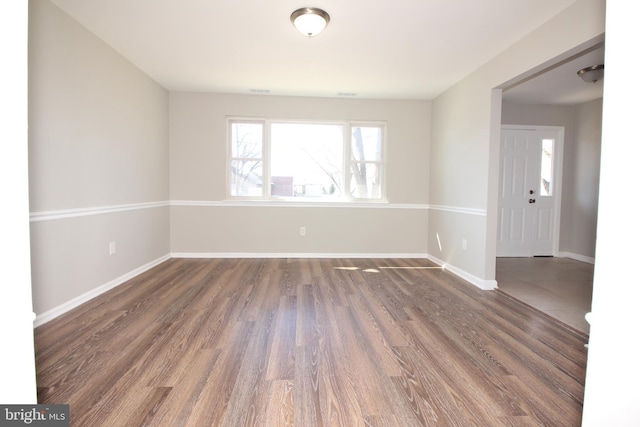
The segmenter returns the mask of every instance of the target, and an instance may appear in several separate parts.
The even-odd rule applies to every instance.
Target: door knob
[[[529,203],[532,204],[530,203],[534,203],[537,201],[534,199],[529,199]]]
[[[530,195],[534,194],[534,190],[529,190],[529,194],[532,194]]]

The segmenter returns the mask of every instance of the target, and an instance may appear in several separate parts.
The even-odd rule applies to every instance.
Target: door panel
[[[509,233],[509,240],[517,242],[524,240],[525,236],[524,232],[526,219],[526,213],[524,209],[516,209],[514,208],[510,210]]]
[[[552,211],[549,209],[538,209],[537,226],[537,231],[536,236],[537,240],[546,241],[551,241],[552,236],[552,232],[551,228],[552,224]]]
[[[506,219],[506,223],[502,223],[499,228],[501,232],[498,241],[498,256],[530,256],[534,221],[528,206],[528,189],[531,185],[531,177],[534,160],[537,154],[535,139],[537,135],[534,131],[525,130],[516,132],[503,130],[502,136],[501,157],[502,166],[500,203],[499,208],[502,213],[501,218]]]

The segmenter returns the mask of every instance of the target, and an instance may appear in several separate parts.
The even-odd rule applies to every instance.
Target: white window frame
[[[349,193],[349,199],[355,201],[386,201],[386,122],[376,121],[349,121],[345,127],[346,134],[344,147],[345,151],[345,179],[351,178],[351,168],[354,163],[377,164],[381,169],[380,198],[359,198],[351,196],[350,179],[345,184],[345,192]],[[352,129],[356,127],[379,127],[381,130],[382,145],[381,143],[381,159],[378,161],[356,161],[352,155]]]
[[[304,203],[314,203],[323,204],[335,202],[386,203],[386,185],[387,167],[386,163],[387,123],[383,121],[353,121],[347,120],[337,121],[286,119],[272,119],[251,117],[233,116],[227,118],[227,138],[226,145],[227,149],[226,172],[226,195],[228,200],[267,201],[278,201]],[[327,125],[339,125],[343,127],[343,168],[342,179],[344,191],[342,197],[316,198],[271,196],[271,186],[266,184],[271,180],[271,124],[304,124]],[[233,123],[249,123],[262,125],[262,159],[251,158],[251,160],[262,160],[262,196],[253,196],[231,195],[231,161],[241,159],[232,155],[232,127]],[[351,168],[353,163],[377,164],[381,168],[380,177],[380,198],[359,198],[351,195]],[[352,131],[353,127],[377,127],[381,129],[381,161],[360,161],[356,162],[352,155]]]

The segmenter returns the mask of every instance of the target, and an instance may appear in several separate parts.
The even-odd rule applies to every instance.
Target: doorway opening
[[[553,317],[576,330],[588,334],[589,326],[583,316],[591,310],[598,199],[598,192],[602,122],[602,81],[592,84],[583,83],[575,73],[587,64],[604,63],[604,41],[601,40],[565,58],[537,73],[510,84],[502,93],[500,151],[496,150],[496,165],[500,165],[500,180],[496,199],[496,279],[499,291],[506,293]],[[502,151],[507,124],[511,126],[510,132],[521,133],[527,129],[539,131],[555,127],[564,128],[562,159],[555,159],[561,166],[560,177],[554,168],[548,180],[538,157],[547,155],[553,163],[554,145],[549,153],[544,147],[546,137],[530,132],[528,139],[535,141],[529,158],[535,159],[533,166],[518,157],[520,153]],[[501,198],[505,189],[514,194],[518,191],[525,196],[524,205],[508,204],[516,201]],[[511,135],[513,148],[522,142],[523,135]],[[551,211],[541,205],[541,200],[554,202],[555,210]],[[574,85],[576,92],[560,92],[570,84]],[[551,251],[544,237],[552,236]],[[528,241],[518,236],[532,236]],[[576,79],[565,84],[566,79]],[[548,199],[548,192],[555,195]]]

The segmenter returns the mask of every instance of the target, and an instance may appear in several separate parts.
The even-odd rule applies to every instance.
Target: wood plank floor
[[[39,403],[69,403],[72,426],[277,426],[281,425],[310,426],[580,426],[586,361],[585,336],[497,291],[482,291],[423,260],[375,259],[172,259],[36,329],[36,359]]]

